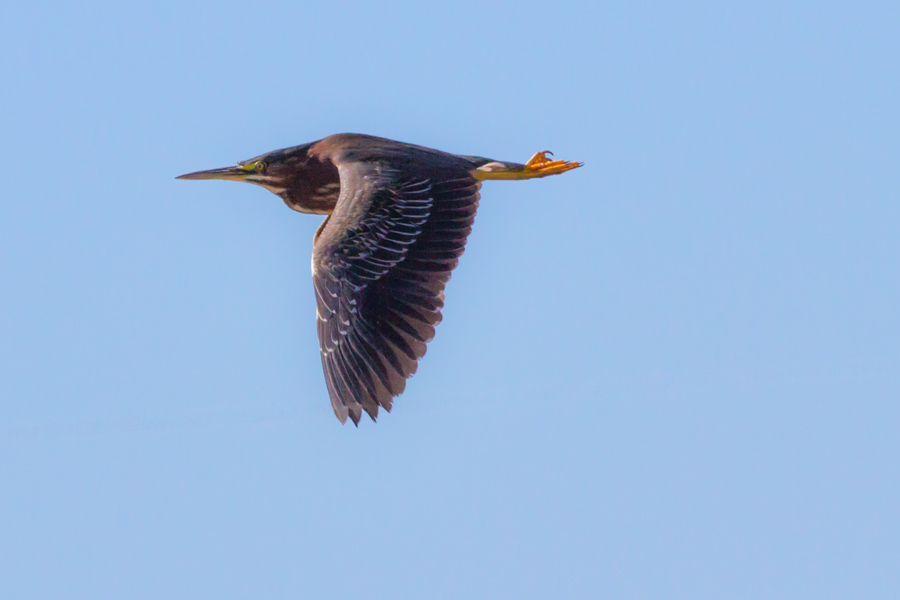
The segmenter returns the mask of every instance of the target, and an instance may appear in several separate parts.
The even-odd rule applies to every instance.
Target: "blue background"
[[[0,22],[0,161],[0,596],[7,598],[900,598],[900,312],[900,119],[899,10],[888,2],[627,3],[445,3],[152,3],[19,3]],[[312,236],[321,218],[293,213],[264,189],[232,183],[174,181],[180,173],[216,167],[341,131],[365,132],[455,152],[521,162],[543,148],[587,165],[563,176],[528,182],[488,182],[468,249],[449,286],[444,322],[407,391],[378,423],[341,427],[331,413],[319,362],[309,265]]]

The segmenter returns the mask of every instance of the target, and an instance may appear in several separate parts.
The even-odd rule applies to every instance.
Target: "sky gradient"
[[[0,592],[2,598],[568,598],[900,598],[900,276],[900,49],[897,5],[872,2],[755,2],[739,8],[715,3],[460,3],[160,3],[134,7],[90,2],[16,5],[0,24],[0,158],[4,163],[0,223]],[[558,177],[526,182],[487,182],[466,253],[448,286],[444,322],[392,414],[342,427],[334,418],[321,373],[309,261],[319,217],[295,214],[264,189],[235,183],[175,181],[178,174],[215,167],[344,131],[373,134],[450,151],[521,162],[544,148],[586,167]]]

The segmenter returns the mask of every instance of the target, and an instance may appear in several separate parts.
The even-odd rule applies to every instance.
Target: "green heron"
[[[179,179],[226,179],[258,184],[279,196],[288,207],[299,212],[328,215],[315,233],[312,256],[312,274],[317,303],[318,338],[326,384],[336,417],[344,424],[348,416],[357,426],[363,410],[375,421],[380,406],[390,411],[394,397],[402,393],[441,320],[444,289],[462,254],[475,217],[482,180],[521,180],[559,174],[584,164],[550,159],[551,152],[537,152],[525,165],[451,153],[360,134],[338,134],[310,143],[271,152],[229,167],[181,175]]]

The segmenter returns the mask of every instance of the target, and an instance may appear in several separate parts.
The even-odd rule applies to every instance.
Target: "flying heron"
[[[375,421],[380,406],[390,411],[394,397],[402,393],[440,322],[446,284],[462,253],[475,216],[482,180],[522,180],[564,173],[584,163],[548,159],[549,151],[539,152],[524,164],[446,153],[428,148],[360,134],[336,134],[315,142],[270,152],[230,167],[185,174],[177,179],[219,179],[243,181],[259,185],[279,196],[288,207],[298,212],[327,215],[313,237],[312,274],[317,303],[318,338],[326,384],[335,415],[343,424],[348,416],[357,426],[363,410]]]

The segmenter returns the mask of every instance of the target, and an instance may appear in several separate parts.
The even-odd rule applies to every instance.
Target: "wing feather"
[[[343,422],[348,417],[357,424],[364,410],[374,421],[380,407],[390,410],[393,398],[403,392],[441,321],[444,288],[463,251],[477,210],[480,184],[470,173],[472,164],[462,158],[413,148],[405,156],[378,160],[363,160],[353,157],[335,158],[342,185],[336,208],[317,236],[313,254],[313,277],[317,303],[318,335],[326,384],[336,416]]]

